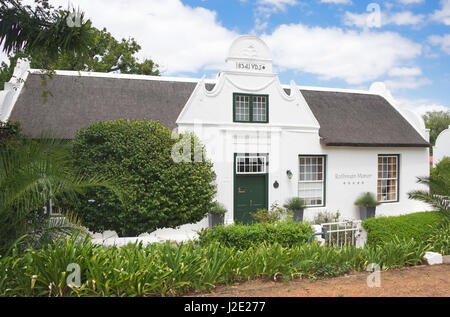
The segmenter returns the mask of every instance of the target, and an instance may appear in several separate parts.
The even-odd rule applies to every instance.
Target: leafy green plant
[[[284,205],[282,206],[285,208],[289,211],[296,211],[304,209],[306,205],[305,204],[304,200],[298,197],[293,197],[289,199],[288,199]]]
[[[6,146],[13,146],[17,143],[21,141],[21,126],[20,122],[12,121],[11,120],[7,122],[1,122],[0,120],[0,152]]]
[[[445,215],[446,221],[450,221],[450,158],[444,158],[439,163],[431,172],[429,177],[418,177],[418,183],[425,185],[429,187],[429,191],[421,190],[412,191],[408,193],[410,199],[414,199],[422,201],[430,205],[437,211]]]
[[[57,219],[50,219],[50,215],[44,207],[52,200],[64,199],[70,201],[76,200],[77,194],[88,188],[99,186],[110,189],[110,193],[115,189],[106,180],[98,177],[93,173],[89,177],[68,173],[67,162],[68,152],[62,141],[43,137],[39,140],[24,139],[13,146],[8,146],[0,152],[0,216],[2,220],[0,226],[0,254],[4,254],[18,241],[30,247],[36,246],[40,243],[45,243],[62,234],[68,234],[79,230],[77,218],[68,210],[63,210],[64,217]]]
[[[339,211],[338,211],[335,213],[327,211],[322,211],[324,212],[319,212],[315,217],[312,223],[317,225],[325,223],[329,223],[338,222],[340,221],[340,217],[341,215]]]
[[[225,206],[221,203],[217,201],[215,201],[212,205],[212,206],[209,213],[211,214],[223,216],[226,214],[227,210]]]
[[[448,222],[444,222],[439,226],[432,232],[427,240],[427,242],[430,247],[432,251],[440,253],[444,255],[450,255],[450,225]]]
[[[368,207],[375,207],[381,204],[377,201],[374,194],[369,192],[367,192],[360,195],[355,202],[356,207],[357,206]]]
[[[262,243],[267,243],[271,244],[275,242],[287,247],[298,244],[304,244],[313,231],[309,223],[296,223],[288,221],[283,221],[276,223],[259,223],[252,225],[240,225],[220,226],[213,229],[203,229],[199,234],[199,240],[201,245],[206,245],[217,242],[229,247],[235,247],[239,249],[246,249],[254,245],[258,245]]]
[[[429,238],[444,219],[440,213],[434,212],[422,212],[405,215],[390,217],[384,217],[372,218],[365,220],[362,224],[367,233],[367,244],[371,246],[380,245],[392,241],[397,237],[401,239],[414,239],[423,242],[427,241]]]
[[[252,217],[256,222],[261,223],[275,223],[281,220],[282,216],[287,212],[276,203],[273,203],[270,208],[269,210],[265,209],[259,209],[252,213],[251,214]]]
[[[92,231],[114,230],[121,236],[134,236],[166,227],[173,228],[188,223],[200,221],[207,215],[212,206],[212,200],[216,192],[216,187],[213,182],[215,177],[211,162],[204,158],[204,149],[193,135],[187,134],[172,138],[172,132],[156,121],[135,121],[122,119],[108,122],[99,122],[79,131],[74,139],[72,152],[74,172],[86,174],[97,173],[114,180],[122,191],[126,204],[126,208],[114,195],[100,188],[91,189],[80,198],[77,204],[69,206],[78,213],[87,227]],[[184,160],[178,162],[172,157],[179,154]]]
[[[228,284],[258,278],[266,278],[278,281],[304,277],[311,278],[324,278],[336,276],[353,270],[364,271],[367,264],[375,263],[384,269],[420,264],[427,247],[412,240],[395,240],[379,246],[360,249],[350,246],[342,248],[320,246],[316,243],[285,247],[278,243],[253,245],[246,249],[239,249],[214,242],[204,246],[199,246],[192,242],[175,245],[167,243],[144,246],[140,244],[132,244],[122,247],[104,247],[93,244],[87,239],[73,238],[54,242],[39,250],[26,250],[23,254],[16,251],[6,257],[0,257],[0,296],[176,296],[197,291],[208,291],[220,284]],[[68,267],[72,262],[78,264],[81,272],[79,287],[67,285]]]

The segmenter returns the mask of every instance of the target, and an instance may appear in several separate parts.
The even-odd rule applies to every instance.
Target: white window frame
[[[380,197],[382,198],[378,201],[382,203],[394,202],[398,202],[399,200],[399,184],[400,180],[399,173],[399,164],[400,156],[398,155],[383,155],[381,154],[377,156],[377,200],[379,195],[378,188],[378,182],[388,181],[392,181],[394,180],[396,181],[395,192],[395,199],[389,200],[383,200],[383,193],[381,192]],[[396,177],[392,178],[388,177],[387,178],[379,177],[380,172],[379,168],[379,164],[378,162],[379,158],[395,158],[396,166]],[[382,161],[382,167],[381,174],[383,174],[383,165],[384,163]],[[389,161],[388,164],[388,168],[387,172],[389,173]],[[383,186],[381,184],[380,189],[382,191]],[[387,195],[389,196],[389,191]]]
[[[236,155],[236,160],[235,167],[236,175],[240,175],[259,174],[267,174],[267,157],[265,156],[250,156],[238,155],[237,157]],[[261,159],[262,161],[262,171],[260,172],[240,172],[238,166],[239,168],[239,160],[242,159]]]
[[[298,175],[298,187],[297,196],[305,200],[305,204],[307,199],[309,198],[305,197],[300,197],[300,192],[301,184],[321,184],[321,199],[322,203],[320,204],[310,205],[306,205],[306,207],[324,207],[325,205],[325,198],[326,170],[325,172],[326,166],[326,156],[324,155],[299,155],[298,158],[298,164],[299,168]],[[301,159],[304,158],[318,158],[322,159],[322,180],[301,180],[301,168],[300,170],[301,163]],[[320,172],[315,172],[318,173]]]

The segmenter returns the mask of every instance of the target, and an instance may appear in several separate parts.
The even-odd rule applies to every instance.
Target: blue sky
[[[251,34],[259,36],[267,42],[273,53],[275,69],[279,74],[281,82],[286,84],[293,80],[299,85],[344,88],[368,89],[373,82],[384,82],[399,102],[420,112],[449,109],[450,103],[450,0],[400,0],[378,1],[344,0],[212,0],[71,0],[50,0],[52,4],[65,6],[70,5],[81,8],[97,27],[105,27],[117,38],[134,37],[142,47],[139,58],[152,58],[160,64],[164,76],[213,77],[222,69],[227,51],[233,39],[242,34]]]
[[[381,11],[381,26],[369,27],[370,31],[379,33],[394,32],[422,46],[420,54],[400,67],[409,68],[415,76],[407,76],[408,72],[405,70],[405,76],[391,76],[387,73],[377,77],[375,81],[387,81],[396,98],[411,102],[411,106],[423,106],[428,104],[432,107],[438,105],[450,107],[450,39],[443,43],[443,39],[433,40],[437,37],[450,37],[450,14],[447,10],[447,20],[434,19],[435,12],[442,11],[446,3],[438,1],[394,1],[337,1],[326,3],[319,1],[255,1],[197,0],[184,0],[183,3],[193,7],[200,6],[216,12],[217,18],[222,25],[241,34],[270,35],[283,24],[300,24],[311,27],[330,28],[334,27],[349,31],[364,32],[364,28],[351,20],[348,13],[363,16],[375,12],[367,7],[373,3],[378,4]],[[352,84],[341,78],[323,80],[316,74],[297,69],[280,71],[280,81],[287,83],[293,78],[297,84],[305,85],[350,88],[367,88],[372,81],[361,81],[361,83]],[[266,23],[259,29],[258,24]],[[270,14],[263,13],[270,10]]]

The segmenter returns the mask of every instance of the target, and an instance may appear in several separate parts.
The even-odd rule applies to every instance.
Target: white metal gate
[[[350,245],[359,247],[361,243],[359,238],[362,227],[361,226],[362,220],[357,220],[353,221],[345,221],[330,223],[325,223],[321,224],[322,228],[327,228],[327,234],[325,240],[326,245],[330,246],[334,246],[341,247]]]

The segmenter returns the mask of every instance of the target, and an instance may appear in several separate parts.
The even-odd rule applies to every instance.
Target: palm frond
[[[39,140],[24,139],[22,142],[0,152],[0,216],[2,220],[0,224],[0,252],[6,248],[18,238],[24,235],[29,235],[26,241],[42,241],[50,239],[58,232],[64,234],[79,230],[80,225],[79,221],[74,214],[67,213],[60,219],[50,218],[44,207],[52,200],[63,199],[73,201],[79,198],[79,194],[92,187],[105,187],[112,191],[122,201],[121,191],[116,189],[113,183],[105,178],[94,175],[73,175],[68,164],[69,156],[68,146],[62,141],[44,137]]]

